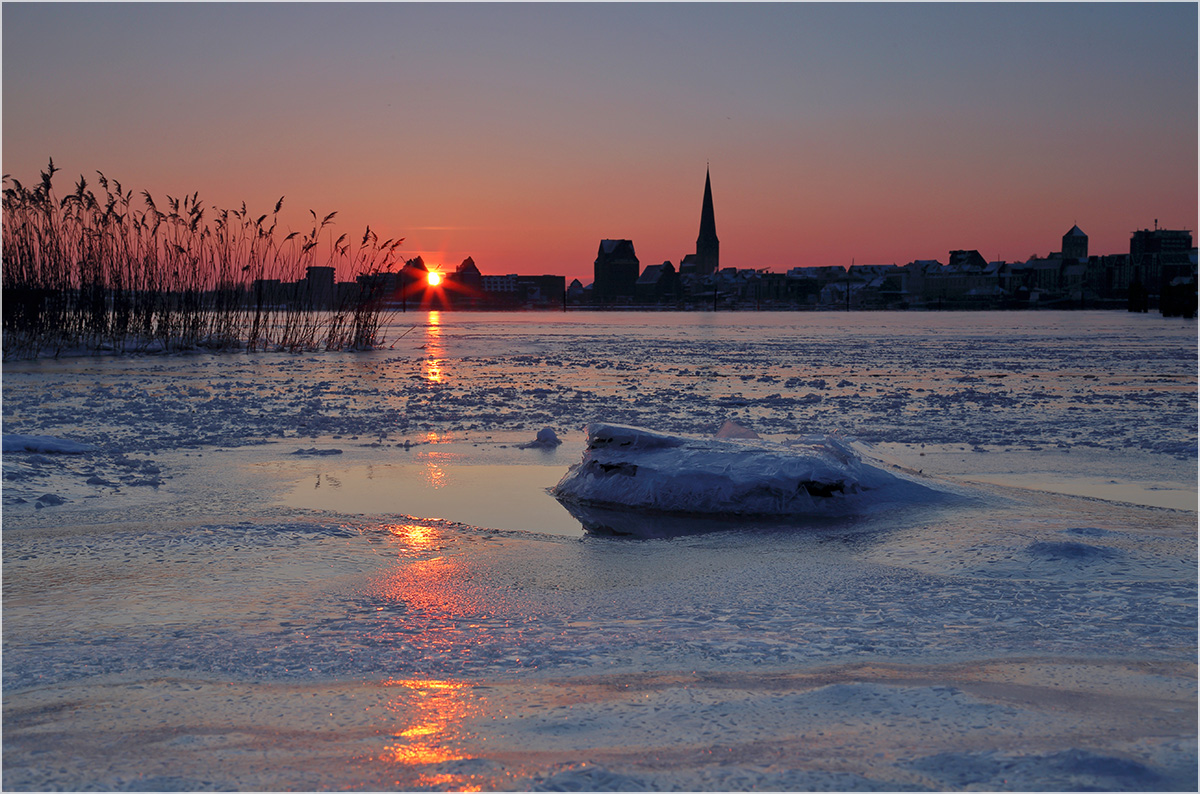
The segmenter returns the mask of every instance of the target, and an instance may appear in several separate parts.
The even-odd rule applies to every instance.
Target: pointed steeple
[[[706,176],[699,232],[696,247],[696,272],[701,275],[707,275],[719,270],[719,242],[715,228],[715,216],[712,195],[710,175],[706,167]]]

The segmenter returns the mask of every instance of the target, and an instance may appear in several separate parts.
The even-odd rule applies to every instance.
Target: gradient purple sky
[[[1195,3],[949,4],[77,4],[5,2],[3,6],[3,171],[28,184],[53,156],[64,194],[81,173],[93,182],[96,169],[157,197],[197,192],[210,204],[269,212],[280,195],[287,196],[281,226],[305,231],[309,211],[337,213],[337,232],[407,238],[403,251],[451,269],[470,254],[484,273],[557,273],[589,282],[600,238],[632,238],[644,266],[694,251],[706,165],[710,162],[723,266],[768,268],[941,259],[953,248],[979,249],[988,259],[1018,260],[1056,250],[1074,222],[1089,235],[1091,253],[1127,253],[1131,231],[1154,225],[1195,230],[1197,217],[1197,7]]]

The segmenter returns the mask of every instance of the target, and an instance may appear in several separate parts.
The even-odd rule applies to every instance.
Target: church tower
[[[1063,259],[1070,259],[1087,262],[1088,257],[1088,236],[1075,224],[1062,238],[1062,247],[1061,251]]]
[[[695,258],[696,268],[695,272],[699,275],[707,275],[719,271],[719,242],[715,228],[715,220],[710,177],[706,168],[706,181],[704,191],[699,233],[697,241]]]

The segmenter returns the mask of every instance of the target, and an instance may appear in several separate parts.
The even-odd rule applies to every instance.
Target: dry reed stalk
[[[384,306],[380,285],[394,267],[400,240],[380,242],[369,227],[356,247],[343,234],[330,242],[322,260],[317,260],[322,241],[330,240],[336,211],[319,220],[312,210],[313,227],[307,234],[291,233],[278,242],[275,235],[282,197],[271,213],[253,217],[245,207],[208,211],[196,193],[178,198],[167,195],[163,208],[144,190],[138,207],[120,183],[98,172],[99,196],[81,175],[72,193],[59,199],[52,188],[56,168],[51,160],[38,183],[29,188],[6,174],[3,179],[3,357],[57,356],[69,350],[121,352],[188,349],[281,351],[365,349],[381,344]],[[332,267],[355,278],[358,287],[324,301],[304,286],[309,267]]]

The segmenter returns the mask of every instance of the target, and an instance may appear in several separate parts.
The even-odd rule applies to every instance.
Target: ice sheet
[[[481,527],[578,537],[582,535],[579,523],[547,493],[562,471],[556,466],[521,464],[480,464],[446,460],[445,454],[426,458],[418,452],[410,456],[418,461],[407,464],[368,464],[332,465],[324,463],[290,468],[296,475],[305,472],[282,501],[289,506],[348,515],[383,515],[434,518]]]
[[[1092,476],[1185,492],[1195,484],[1195,327],[1117,313],[954,315],[611,315],[429,315],[393,349],[355,355],[133,357],[4,364],[4,429],[94,445],[85,455],[6,450],[3,461],[4,781],[5,789],[684,789],[1015,789],[1196,790],[1196,512],[1063,493]],[[955,500],[904,500],[818,520],[678,517],[640,512],[650,538],[552,534],[516,517],[539,498],[561,512],[532,472],[560,475],[580,459],[586,421],[650,427],[669,437],[710,436],[730,418],[769,445],[813,435],[840,437],[859,460],[957,492]],[[479,521],[418,500],[431,490],[447,505],[492,504]],[[299,506],[291,498],[319,477],[339,498]],[[489,493],[471,469],[529,470]],[[424,484],[412,493],[366,471],[419,474]],[[1056,473],[1033,489],[1009,487],[1034,472]],[[522,448],[548,427],[563,445]]]

